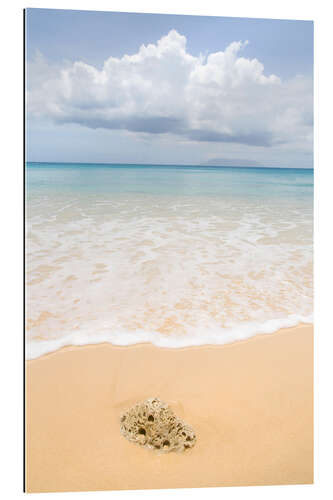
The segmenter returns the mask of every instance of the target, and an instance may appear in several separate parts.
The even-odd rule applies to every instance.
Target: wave
[[[141,330],[130,332],[115,332],[107,334],[95,334],[75,332],[71,334],[57,339],[43,340],[31,340],[26,342],[26,359],[35,359],[49,353],[54,352],[64,347],[75,346],[93,345],[107,343],[117,346],[127,346],[145,343],[149,343],[158,347],[169,348],[182,348],[207,345],[222,345],[248,339],[257,335],[274,333],[283,328],[290,328],[302,324],[313,324],[313,315],[302,316],[294,314],[284,318],[279,318],[267,320],[262,323],[254,322],[248,322],[228,328],[215,328],[207,330],[196,330],[185,335],[167,335],[156,332],[152,332]]]

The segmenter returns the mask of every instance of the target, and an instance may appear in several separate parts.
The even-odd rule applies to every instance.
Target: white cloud
[[[195,57],[186,52],[186,38],[173,29],[155,44],[142,45],[136,54],[106,60],[101,70],[82,62],[65,63],[61,66],[52,66],[40,55],[29,64],[27,101],[29,114],[36,117],[47,118],[58,124],[75,123],[92,128],[116,129],[148,134],[174,134],[187,141],[237,143],[255,146],[271,146],[291,143],[305,149],[312,149],[312,80],[300,76],[285,82],[274,75],[265,75],[263,65],[256,59],[248,59],[239,55],[248,42],[233,42],[223,51],[210,54],[206,57]]]

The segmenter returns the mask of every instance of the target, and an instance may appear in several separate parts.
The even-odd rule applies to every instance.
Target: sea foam
[[[108,342],[118,346],[149,342],[158,346],[176,348],[208,344],[224,344],[312,321],[312,197],[299,195],[295,186],[292,198],[287,187],[288,175],[277,196],[254,196],[253,189],[231,196],[234,191],[232,183],[222,195],[206,193],[210,173],[205,173],[203,188],[198,181],[198,171],[194,175],[197,191],[172,194],[176,184],[189,180],[177,170],[165,177],[172,185],[168,192],[156,194],[153,187],[149,193],[127,192],[111,192],[106,182],[91,189],[64,185],[62,190],[55,190],[52,182],[45,185],[45,171],[37,189],[28,190],[26,237],[26,352],[28,358],[34,358],[68,345],[80,345]],[[213,187],[224,186],[225,178],[218,172],[211,183]],[[74,178],[80,180],[88,174],[77,169]],[[133,173],[127,173],[124,182],[133,182]],[[258,173],[260,183],[271,175],[266,172],[262,176]],[[91,179],[100,178],[97,172],[89,174]],[[242,180],[242,174],[238,172],[235,181]],[[53,168],[52,178],[57,175],[57,168]],[[140,172],[141,184],[145,175]]]
[[[242,325],[234,328],[224,329],[218,329],[207,331],[199,331],[195,333],[181,336],[169,336],[154,332],[136,331],[134,332],[106,334],[87,334],[77,332],[52,340],[32,340],[26,343],[26,359],[34,359],[46,354],[56,351],[64,347],[102,344],[107,343],[117,346],[127,346],[145,343],[150,343],[158,347],[174,349],[207,345],[222,345],[248,339],[254,336],[264,334],[272,334],[283,328],[290,328],[302,324],[313,324],[313,318],[312,314],[306,317],[294,315],[283,319],[275,320],[270,320],[260,324],[254,322]]]

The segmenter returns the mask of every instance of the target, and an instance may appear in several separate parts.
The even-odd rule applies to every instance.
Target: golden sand
[[[118,347],[106,344],[68,348],[26,363],[26,484],[28,492],[195,487],[243,485],[303,484],[313,482],[313,329],[309,326],[301,326],[269,335],[258,336],[249,340],[223,346],[208,346],[180,349],[168,349],[145,345]],[[122,411],[138,401],[156,396],[169,403],[176,413],[196,430],[198,440],[193,448],[182,453],[159,454],[129,442],[120,434],[119,417]]]

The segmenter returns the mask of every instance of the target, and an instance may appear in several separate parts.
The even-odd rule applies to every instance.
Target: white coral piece
[[[194,430],[187,424],[176,416],[169,406],[158,398],[150,398],[126,410],[121,416],[121,423],[120,430],[122,435],[130,441],[149,448],[162,451],[183,451],[193,447],[196,442],[196,436]]]

